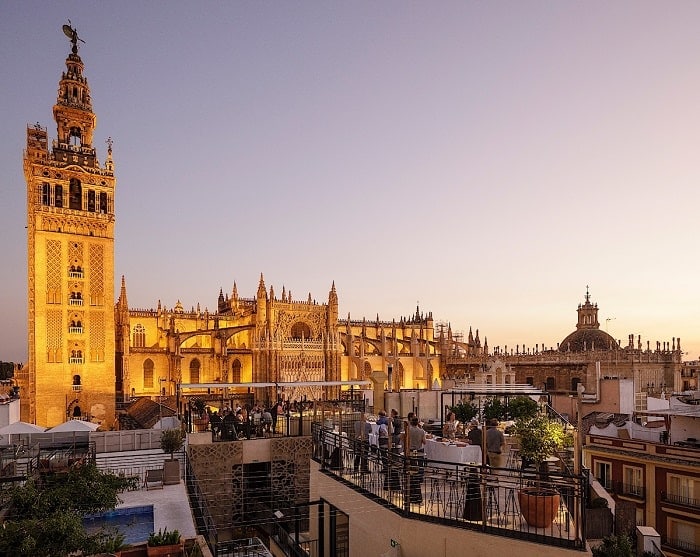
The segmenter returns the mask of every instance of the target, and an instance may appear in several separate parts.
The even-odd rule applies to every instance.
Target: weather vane
[[[72,44],[72,52],[77,55],[78,49],[78,41],[85,43],[85,41],[78,36],[77,29],[72,27],[72,22],[68,19],[68,24],[64,24],[62,27],[63,32],[70,40]]]

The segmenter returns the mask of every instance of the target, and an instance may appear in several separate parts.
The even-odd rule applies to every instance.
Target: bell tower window
[[[81,146],[81,129],[77,127],[71,127],[69,133],[69,141],[71,145],[76,146]],[[78,99],[77,98],[77,89],[74,89],[74,98]]]
[[[69,209],[80,210],[82,209],[82,186],[80,180],[71,177],[69,187]]]
[[[63,189],[61,185],[55,185],[54,190],[54,206],[59,208],[63,207]]]

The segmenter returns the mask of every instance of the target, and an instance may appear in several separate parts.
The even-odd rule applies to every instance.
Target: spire
[[[124,275],[122,275],[121,280],[121,285],[120,292],[118,300],[119,305],[123,307],[128,307],[126,287],[125,283],[125,279]]]
[[[264,281],[263,275],[261,272],[259,284],[257,292],[257,296],[260,300],[260,298],[265,299],[267,296],[266,289]]]
[[[286,288],[283,284],[282,295],[282,302],[287,302],[287,297]]]
[[[232,298],[234,301],[234,302],[238,300],[238,294],[236,282],[234,281],[233,285],[232,294]]]
[[[72,51],[66,59],[66,68],[61,77],[56,103],[53,108],[54,119],[57,125],[57,142],[54,148],[54,155],[57,160],[64,162],[78,162],[81,166],[94,168],[99,167],[96,157],[96,152],[93,145],[93,135],[97,119],[92,108],[90,90],[86,77],[83,75],[84,65],[78,53],[77,42],[84,42],[79,38],[75,29],[68,25],[64,25],[63,29],[65,34],[70,38],[72,45]],[[111,142],[109,148],[111,158]]]

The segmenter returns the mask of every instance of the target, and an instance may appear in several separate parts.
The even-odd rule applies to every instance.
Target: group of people
[[[494,468],[501,468],[505,466],[507,445],[504,433],[499,427],[499,421],[494,418],[487,421],[487,426],[485,440],[487,459],[487,463]],[[443,437],[450,439],[456,439],[459,423],[454,412],[450,410],[447,412],[446,419],[442,429]],[[473,419],[469,424],[466,439],[469,444],[484,447],[484,440],[482,431],[477,420]]]
[[[266,407],[259,403],[251,407],[238,404],[232,409],[227,403],[219,410],[213,410],[207,406],[202,413],[200,419],[205,430],[211,430],[213,440],[234,440],[244,437],[271,435],[277,429],[277,417],[285,413],[282,401],[278,401]]]

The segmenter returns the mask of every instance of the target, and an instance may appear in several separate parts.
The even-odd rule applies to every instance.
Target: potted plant
[[[184,441],[183,435],[181,429],[169,429],[163,431],[160,438],[161,449],[166,453],[170,454],[170,460],[165,462],[163,468],[163,483],[166,485],[172,485],[180,482],[180,464],[178,460],[174,459],[174,452],[180,450]]]
[[[534,466],[537,480],[532,484],[520,490],[518,496],[521,512],[529,525],[539,528],[548,527],[553,521],[558,511],[560,500],[559,494],[553,487],[544,485],[540,478],[542,474],[547,472],[544,468],[547,459],[553,456],[571,440],[570,435],[566,432],[563,424],[544,415],[538,415],[533,417],[522,419],[516,422],[514,430],[516,435],[520,438],[520,454],[524,462]]]
[[[461,401],[449,409],[454,413],[457,420],[462,424],[468,424],[471,420],[477,416],[478,412],[478,407],[472,403],[464,401]]]
[[[509,401],[508,406],[508,413],[511,419],[516,421],[519,420],[528,419],[534,417],[538,414],[539,408],[537,402],[530,397],[521,395],[516,397]]]
[[[147,542],[147,555],[150,557],[180,557],[183,552],[183,545],[179,531],[175,530],[170,531],[166,528],[164,529],[159,529],[158,533],[151,533]]]
[[[508,411],[508,407],[499,397],[488,397],[484,403],[482,413],[484,420],[489,421],[487,420],[496,419],[501,421],[507,418]]]

